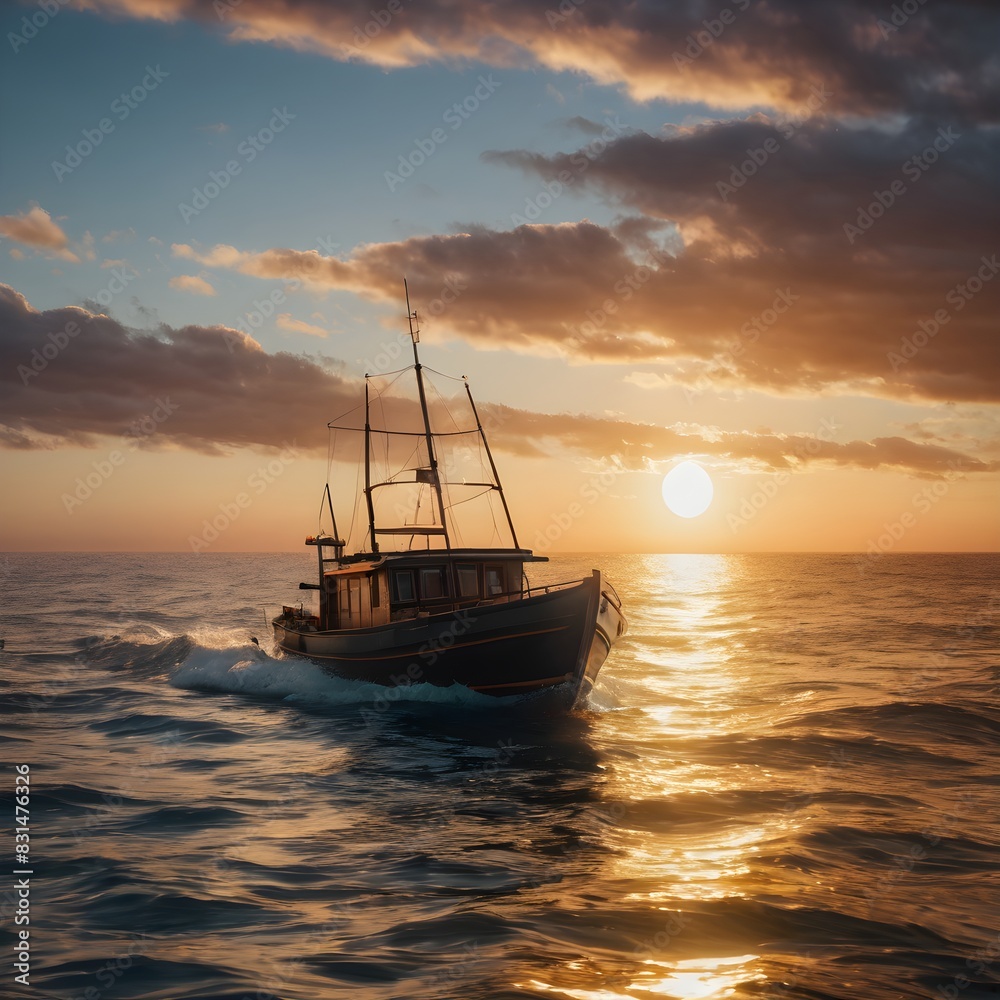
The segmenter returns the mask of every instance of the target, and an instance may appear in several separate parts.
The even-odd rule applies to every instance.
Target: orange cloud
[[[276,324],[279,328],[293,332],[298,332],[313,336],[324,337],[328,337],[328,331],[322,327],[294,318],[290,313],[280,313],[276,318]]]
[[[217,294],[215,288],[207,281],[199,276],[187,275],[179,275],[170,279],[168,283],[170,287],[176,290],[204,296],[214,296]]]
[[[62,229],[51,217],[49,213],[38,205],[34,205],[26,212],[16,215],[0,216],[0,234],[16,242],[41,250],[53,251],[56,256],[71,262],[79,262],[79,257],[68,249],[68,237]]]
[[[800,250],[794,259],[780,246],[762,246],[752,255],[721,255],[707,243],[656,247],[647,228],[629,220],[611,230],[591,223],[521,226],[508,232],[477,228],[463,234],[414,237],[405,241],[360,246],[346,259],[323,257],[314,251],[272,250],[254,254],[216,247],[194,257],[203,264],[219,259],[243,273],[274,279],[299,279],[397,304],[404,274],[429,336],[446,332],[481,348],[566,357],[574,362],[663,365],[664,371],[635,376],[645,388],[655,379],[694,391],[751,389],[780,394],[846,393],[911,398],[997,401],[1000,397],[1000,358],[994,334],[1000,279],[990,285],[989,259],[971,240],[936,259],[926,252],[902,252],[878,263],[842,249],[825,233],[788,240]],[[941,308],[950,311],[935,340],[922,332]],[[978,283],[978,293],[969,295],[970,279]]]
[[[325,421],[356,407],[363,396],[362,380],[343,376],[331,362],[283,352],[268,355],[252,338],[225,327],[162,328],[157,334],[128,330],[109,317],[73,307],[39,312],[10,287],[0,284],[0,327],[7,333],[0,346],[0,445],[19,449],[54,447],[64,443],[93,446],[99,436],[119,436],[161,400],[169,402],[171,417],[158,429],[157,440],[211,454],[233,447],[277,448],[292,442],[304,451],[322,455],[327,445]],[[932,477],[952,472],[987,472],[1000,466],[956,449],[897,436],[866,441],[836,442],[836,427],[829,424],[812,434],[736,433],[678,425],[671,427],[580,415],[536,413],[483,402],[480,409],[494,445],[511,453],[536,456],[558,453],[608,459],[623,469],[647,469],[681,455],[708,455],[758,468],[804,468],[816,464],[869,469],[886,468]],[[392,419],[419,421],[414,402],[386,400]],[[51,363],[35,363],[35,355],[48,343],[62,344]]]

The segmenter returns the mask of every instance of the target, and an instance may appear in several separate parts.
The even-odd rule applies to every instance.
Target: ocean
[[[534,578],[569,579],[603,568],[621,595],[629,623],[585,709],[560,714],[532,699],[499,699],[421,685],[396,691],[335,679],[304,660],[273,656],[265,616],[302,597],[296,584],[314,578],[313,556],[303,554],[11,554],[0,558],[3,842],[1,997],[211,1000],[424,999],[554,1000],[982,998],[1000,996],[1000,555],[592,555],[554,558]]]

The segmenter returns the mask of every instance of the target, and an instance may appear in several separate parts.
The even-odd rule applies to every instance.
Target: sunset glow
[[[665,504],[676,515],[686,518],[698,517],[708,509],[712,501],[714,490],[711,478],[701,465],[692,461],[686,461],[677,465],[663,478],[662,491]]]
[[[9,487],[0,547],[11,549],[295,550],[327,480],[351,493],[354,467],[328,462],[327,422],[363,398],[363,375],[392,372],[408,361],[402,283],[407,277],[427,366],[471,379],[516,521],[549,551],[888,551],[997,549],[997,423],[997,162],[989,36],[975,20],[996,14],[961,4],[960,25],[933,4],[882,22],[873,14],[821,14],[787,2],[687,12],[683,4],[646,17],[639,5],[606,17],[590,6],[468,5],[461,15],[435,2],[361,11],[338,3],[96,0],[46,14],[30,3],[10,8],[2,104],[9,134],[0,218],[1,443]],[[710,468],[715,494],[707,509],[669,489],[667,518],[660,503],[662,474],[690,454]]]

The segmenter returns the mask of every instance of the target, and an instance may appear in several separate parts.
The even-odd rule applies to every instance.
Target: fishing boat
[[[318,582],[300,584],[300,589],[318,591],[318,607],[285,606],[272,623],[277,646],[286,653],[308,657],[333,675],[395,687],[426,683],[441,686],[461,685],[486,695],[509,696],[552,691],[573,706],[584,702],[613,645],[628,627],[618,595],[598,568],[581,580],[531,584],[524,566],[549,560],[520,546],[494,459],[466,377],[457,396],[469,416],[466,425],[458,422],[446,404],[436,406],[434,421],[428,401],[427,376],[418,356],[419,320],[405,292],[413,365],[387,375],[414,377],[417,397],[408,408],[390,400],[366,372],[363,419],[352,422],[330,421],[329,430],[362,436],[364,487],[354,507],[367,515],[367,530],[359,551],[347,555],[347,544],[339,535],[329,479],[323,493],[322,517],[328,512],[333,533],[323,530],[305,540],[318,554]],[[458,506],[484,497],[493,502],[493,537],[506,544],[465,545],[455,522]],[[478,478],[457,471],[456,463],[442,460],[442,447],[457,444],[481,459]],[[381,496],[403,488],[413,510],[397,502],[387,524]],[[386,412],[399,418],[410,426],[390,427]]]

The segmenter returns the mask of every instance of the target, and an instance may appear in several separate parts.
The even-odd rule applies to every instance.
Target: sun
[[[676,515],[686,518],[694,518],[704,513],[711,504],[714,494],[714,488],[711,478],[702,466],[692,460],[686,460],[677,465],[665,475],[662,485],[662,493],[665,504]]]

